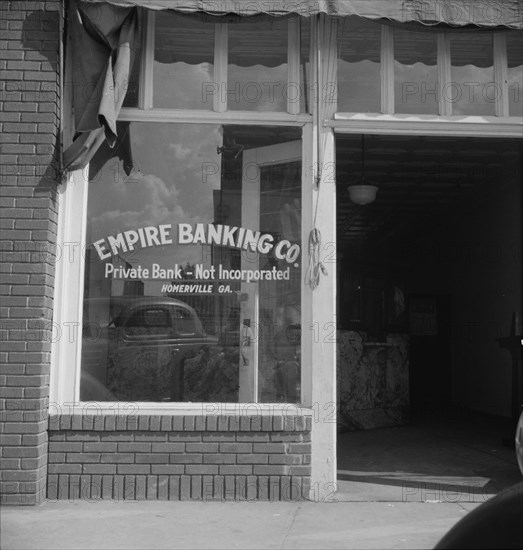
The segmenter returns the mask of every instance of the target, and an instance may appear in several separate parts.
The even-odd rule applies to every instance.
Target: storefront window
[[[214,61],[214,24],[189,17],[163,11],[155,20],[155,39],[153,81],[153,104],[155,108],[198,109],[212,110],[213,105],[213,96],[216,92],[213,81]]]
[[[293,93],[288,86],[287,52],[288,34],[288,23],[286,19],[281,20],[272,19],[253,23],[229,24],[227,98],[228,110],[282,111],[286,111],[288,94]]]
[[[207,402],[299,402],[301,373],[301,130],[285,128],[132,122],[119,125],[120,144],[113,150],[103,146],[91,162],[87,218],[87,251],[84,286],[80,397],[84,401]]]
[[[381,26],[373,22],[355,18],[347,18],[340,27],[339,34],[338,57],[338,110],[348,112],[381,112],[380,58]]]
[[[395,112],[413,114],[439,114],[439,98],[437,60],[437,36],[433,33],[426,33],[405,31],[395,28],[394,33],[394,74],[395,80],[394,84]]]
[[[508,84],[509,108],[509,116],[523,117],[523,38],[521,33],[510,33],[506,35],[508,70],[507,76]]]
[[[449,101],[452,105],[452,115],[470,115],[495,116],[495,103],[501,99],[501,87],[494,82],[493,57],[493,47],[492,34],[467,33],[451,35],[450,41],[451,51],[451,81],[445,85],[442,92],[445,101]]]

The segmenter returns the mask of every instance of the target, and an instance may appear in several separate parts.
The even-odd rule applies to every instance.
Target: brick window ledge
[[[308,500],[310,489],[311,439],[312,418],[310,414],[287,415],[278,413],[252,415],[224,414],[117,414],[106,411],[100,414],[77,414],[51,414],[49,421],[49,442],[47,499],[120,500]]]
[[[230,414],[174,414],[170,413],[160,414],[144,414],[140,412],[123,412],[103,410],[96,414],[90,414],[93,409],[71,414],[49,414],[49,431],[73,430],[78,431],[120,431],[211,432],[215,431],[224,432],[310,432],[312,427],[312,410],[303,408],[304,414],[285,414],[284,410],[270,413]]]

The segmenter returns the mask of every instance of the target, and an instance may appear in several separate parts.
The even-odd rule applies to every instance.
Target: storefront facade
[[[113,2],[9,2],[3,12],[6,29],[4,115],[6,236],[5,247],[5,347],[2,499],[7,503],[36,504],[44,499],[287,500],[331,501],[336,492],[337,373],[337,277],[344,277],[337,256],[337,141],[348,135],[521,138],[521,7],[519,3],[409,2],[259,3],[122,0]]]

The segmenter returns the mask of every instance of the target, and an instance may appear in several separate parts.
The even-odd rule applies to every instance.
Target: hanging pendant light
[[[366,205],[373,202],[375,200],[378,189],[376,185],[367,184],[365,181],[365,170],[364,147],[364,136],[362,133],[361,155],[362,175],[360,184],[350,185],[348,187],[349,196],[351,201],[359,205]]]

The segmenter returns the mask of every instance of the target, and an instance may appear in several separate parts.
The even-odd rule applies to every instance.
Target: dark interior
[[[390,332],[409,335],[410,351],[410,405],[447,402],[504,416],[510,414],[511,388],[516,382],[521,397],[521,383],[513,380],[510,355],[498,340],[510,336],[521,299],[521,179],[522,149],[521,140],[484,138],[363,135],[337,135],[336,143],[337,179],[338,320],[339,328],[365,332],[369,342],[384,342]],[[375,201],[363,206],[355,204],[349,198],[348,186],[363,182],[379,187]],[[415,326],[424,315],[425,321],[432,316],[433,328]],[[406,300],[403,309],[398,307],[398,295]]]
[[[494,193],[505,184],[503,175],[506,170],[511,176],[521,163],[521,140],[451,137],[397,136],[367,135],[363,137],[358,134],[337,137],[338,227],[338,244],[341,249],[357,246],[386,247],[400,238],[411,244],[423,239],[437,228],[448,225],[449,217],[471,208],[471,201],[475,202],[490,191]],[[362,144],[364,148],[364,169],[366,182],[379,187],[377,201],[363,208],[349,201],[347,185],[360,182],[362,175]]]
[[[368,135],[341,135],[336,138],[337,173],[338,319],[338,432],[338,493],[341,500],[444,502],[452,495],[466,502],[479,502],[520,479],[513,448],[515,424],[523,401],[520,336],[521,289],[523,280],[521,268],[522,226],[521,220],[522,140],[482,138]],[[347,186],[361,182],[363,170],[366,183],[379,186],[375,201],[361,207],[350,200]],[[398,297],[405,299],[403,307],[398,308]]]

